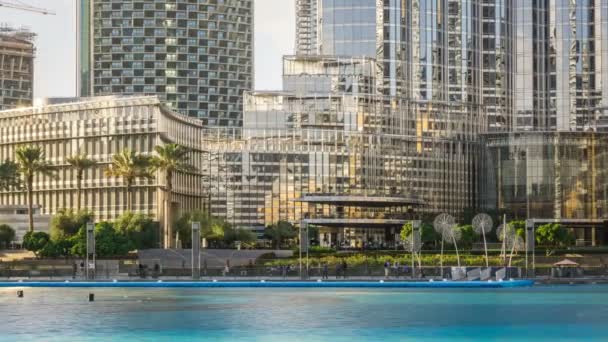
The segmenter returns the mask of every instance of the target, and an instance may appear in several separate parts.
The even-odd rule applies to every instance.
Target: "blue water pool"
[[[229,341],[238,340],[277,341],[349,341],[367,340],[384,341],[461,339],[466,340],[608,340],[608,286],[543,286],[495,289],[411,289],[280,288],[24,288],[24,298],[17,298],[17,288],[0,288],[0,341],[160,341],[193,340]],[[95,302],[88,302],[88,295],[95,292]]]

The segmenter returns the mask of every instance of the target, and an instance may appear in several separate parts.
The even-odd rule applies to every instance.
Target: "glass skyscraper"
[[[137,94],[156,95],[178,112],[193,117],[200,118],[207,126],[238,127],[242,125],[242,93],[253,88],[253,0],[176,0],[172,1],[156,0],[80,0],[78,12],[79,24],[79,90],[81,96],[92,96],[116,94]]]
[[[296,0],[297,22],[296,55],[283,58],[283,90],[278,92],[252,92],[245,95],[243,130],[217,130],[207,133],[210,150],[210,188],[213,213],[239,225],[262,226],[283,219],[298,223],[303,216],[389,217],[380,209],[370,212],[360,208],[346,214],[346,208],[297,200],[308,195],[412,196],[420,200],[413,209],[413,216],[446,212],[460,216],[465,208],[503,209],[521,215],[522,198],[534,200],[529,191],[540,191],[535,184],[553,184],[552,198],[553,207],[530,211],[529,215],[561,219],[573,216],[574,211],[555,203],[563,203],[565,170],[557,175],[546,168],[542,182],[526,177],[525,195],[505,197],[512,192],[508,182],[522,183],[522,173],[505,161],[516,157],[515,146],[530,144],[531,152],[539,149],[534,137],[559,150],[556,155],[574,157],[574,151],[555,138],[561,132],[580,131],[577,144],[599,148],[606,125],[604,102],[608,60],[606,56],[608,1],[454,0]],[[584,171],[569,167],[569,177],[594,178],[595,201],[583,197],[584,208],[593,208],[597,218],[607,215],[602,191],[606,184],[599,173],[606,161],[595,158],[594,167]],[[547,162],[537,152],[530,164],[540,171]]]
[[[476,178],[481,150],[479,137],[486,129],[484,110],[481,102],[478,10],[472,2],[450,8],[449,14],[441,8],[420,6],[417,2],[362,0],[297,1],[298,24],[296,55],[283,57],[283,91],[246,93],[244,103],[244,124],[242,130],[217,129],[208,131],[206,144],[209,151],[209,187],[212,213],[240,226],[261,227],[283,219],[298,223],[307,216],[318,221],[328,217],[336,219],[367,220],[375,224],[373,233],[361,222],[348,221],[359,228],[347,234],[335,227],[323,233],[342,244],[367,243],[395,244],[397,228],[391,222],[443,212],[459,215],[464,209],[477,206]],[[313,194],[318,197],[337,197],[351,204],[362,196],[380,201],[405,203],[403,212],[385,208],[300,200]],[[459,41],[456,46],[451,45],[451,38]],[[343,241],[350,235],[350,243]],[[471,57],[471,63],[462,62]]]

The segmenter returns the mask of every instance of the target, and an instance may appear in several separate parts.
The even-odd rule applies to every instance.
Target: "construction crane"
[[[38,13],[45,15],[55,15],[56,13],[50,10],[45,9],[31,6],[20,1],[0,1],[0,8],[3,7],[20,10]]]

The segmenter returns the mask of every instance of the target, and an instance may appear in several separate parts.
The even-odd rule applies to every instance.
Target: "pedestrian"
[[[395,261],[393,265],[394,266],[396,278],[399,279],[400,271],[400,266],[398,261]]]
[[[160,265],[157,263],[155,263],[154,268],[154,275],[156,278],[159,277],[160,273]]]
[[[223,272],[223,276],[225,277],[229,275],[230,269],[229,262],[227,261],[224,268]]]
[[[253,276],[255,272],[254,273],[255,269],[254,263],[252,259],[250,259],[247,268],[247,273],[249,276]]]
[[[346,279],[347,277],[347,264],[346,260],[343,260],[342,262],[342,266],[343,278]]]
[[[326,262],[325,261],[323,265],[323,269],[322,278],[324,279],[328,279],[328,263]]]
[[[340,279],[339,278],[341,271],[341,265],[342,264],[338,263],[336,265],[336,279]]]
[[[76,262],[74,260],[72,267],[72,279],[75,279],[77,274],[78,266]]]
[[[390,262],[388,261],[387,260],[384,264],[384,268],[385,278],[388,278],[390,273]]]

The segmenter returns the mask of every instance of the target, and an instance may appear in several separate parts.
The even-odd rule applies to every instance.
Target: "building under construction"
[[[34,56],[35,50],[33,40],[35,36],[32,32],[22,29],[16,29],[8,27],[0,27],[0,110],[31,106],[33,97],[33,82]]]

